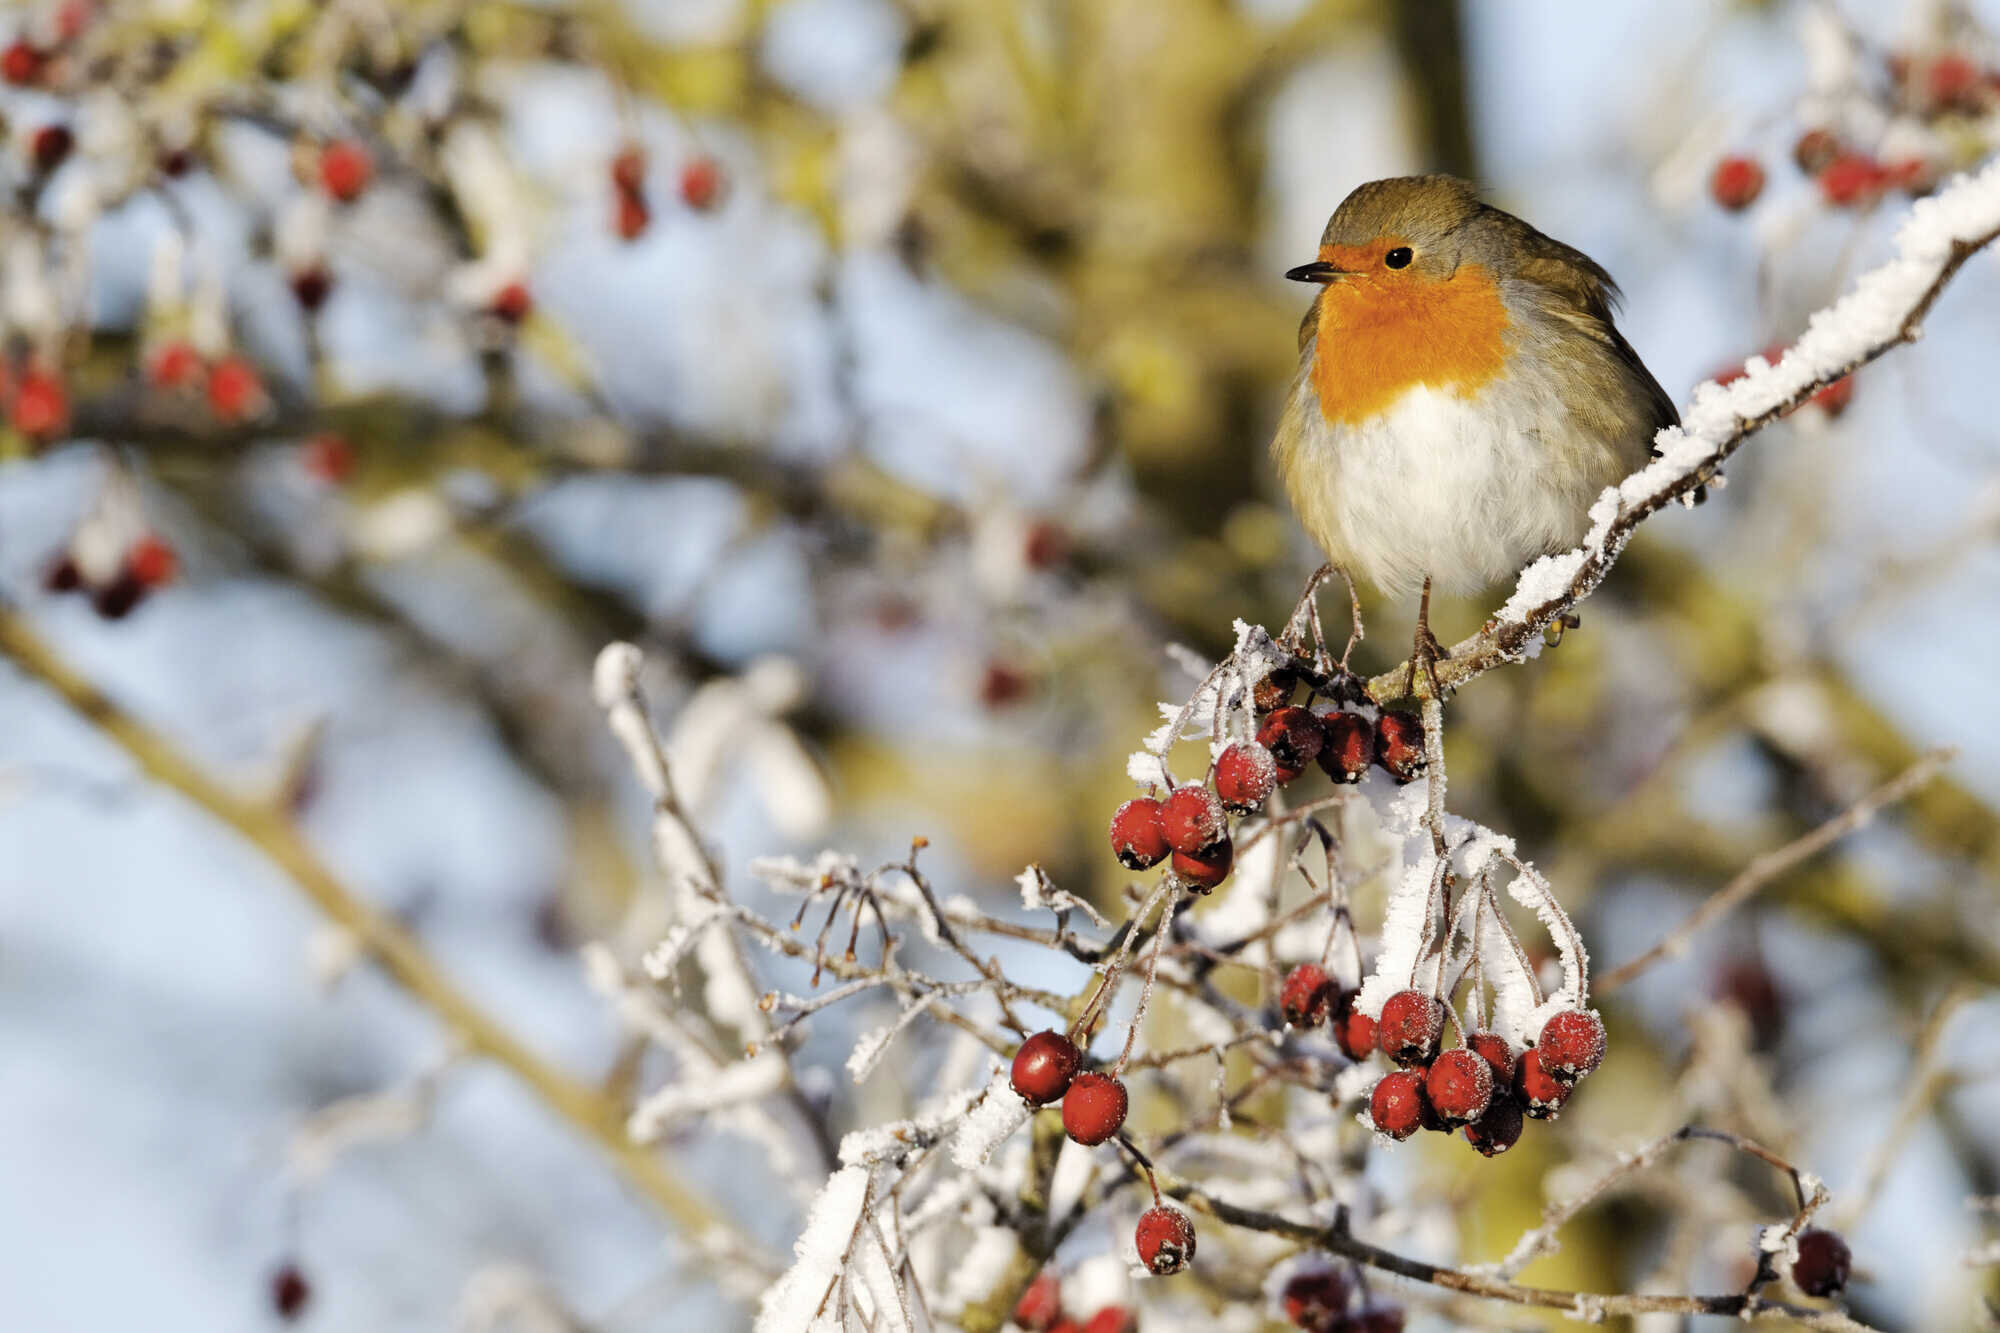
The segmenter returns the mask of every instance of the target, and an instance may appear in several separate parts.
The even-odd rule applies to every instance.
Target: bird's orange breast
[[[1435,280],[1414,271],[1364,271],[1326,286],[1320,299],[1312,380],[1322,415],[1329,424],[1356,425],[1383,415],[1408,389],[1421,385],[1470,396],[1503,374],[1508,353],[1504,336],[1510,322],[1496,282],[1484,265],[1464,264],[1449,279]],[[1338,264],[1349,257],[1321,252]]]

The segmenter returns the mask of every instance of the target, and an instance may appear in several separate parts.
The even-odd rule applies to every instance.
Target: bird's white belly
[[[1410,388],[1381,418],[1359,426],[1327,423],[1308,382],[1299,385],[1305,422],[1292,477],[1301,519],[1335,562],[1393,595],[1409,592],[1431,576],[1442,591],[1472,592],[1508,577],[1536,555],[1572,544],[1585,531],[1587,504],[1602,480],[1557,465],[1557,459],[1587,443],[1548,439],[1549,431],[1568,433],[1560,406],[1517,384],[1468,397],[1423,386]]]

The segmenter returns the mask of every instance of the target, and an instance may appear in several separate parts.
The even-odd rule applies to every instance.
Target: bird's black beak
[[[1327,284],[1336,281],[1348,272],[1326,261],[1315,261],[1288,270],[1284,275],[1288,280],[1321,284]]]

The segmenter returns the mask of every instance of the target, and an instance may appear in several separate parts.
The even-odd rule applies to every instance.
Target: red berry
[[[1051,1327],[1048,1333],[1082,1333],[1081,1326],[1071,1319],[1065,1317]]]
[[[1061,1316],[1060,1281],[1054,1272],[1045,1269],[1036,1275],[1018,1301],[1013,1314],[1014,1322],[1032,1333],[1040,1333],[1051,1328]]]
[[[1285,1318],[1298,1328],[1308,1330],[1328,1329],[1344,1315],[1350,1294],[1350,1282],[1344,1271],[1337,1269],[1322,1269],[1298,1273],[1289,1279],[1282,1291],[1280,1301]]]
[[[682,169],[679,182],[680,196],[689,206],[699,210],[708,210],[718,201],[723,183],[721,168],[714,158],[703,155],[690,160]]]
[[[1281,1009],[1288,1024],[1301,1027],[1316,1027],[1325,1022],[1336,996],[1334,988],[1323,968],[1313,963],[1302,963],[1292,969],[1283,982],[1280,995]]]
[[[26,85],[38,81],[42,73],[44,58],[42,53],[26,40],[17,40],[8,46],[0,57],[0,74],[9,84]]]
[[[1377,1047],[1377,1021],[1355,1007],[1353,1003],[1359,992],[1351,991],[1343,994],[1337,1002],[1334,1023],[1335,1037],[1342,1050],[1349,1058],[1358,1062],[1368,1057]]]
[[[620,191],[617,198],[614,227],[620,239],[627,241],[635,240],[646,231],[650,224],[650,211],[643,197],[635,192]]]
[[[1851,402],[1853,394],[1853,374],[1848,374],[1828,384],[1814,393],[1809,401],[1820,408],[1830,416],[1839,416]]]
[[[352,475],[355,464],[355,452],[347,438],[337,433],[323,432],[310,438],[303,447],[301,462],[306,472],[324,482],[336,485],[343,483]]]
[[[1465,1126],[1463,1132],[1467,1141],[1484,1156],[1493,1157],[1505,1152],[1518,1141],[1524,1126],[1523,1113],[1519,1101],[1510,1093],[1503,1091],[1492,1099],[1485,1113],[1475,1121]]]
[[[496,291],[489,303],[488,312],[507,324],[518,325],[526,318],[532,307],[532,296],[524,282],[516,280],[504,285]]]
[[[35,441],[46,441],[61,433],[68,423],[69,406],[65,386],[59,377],[38,367],[30,367],[22,375],[16,390],[11,411],[11,420],[15,428]]]
[[[1270,750],[1276,765],[1276,780],[1280,783],[1288,783],[1298,777],[1320,752],[1326,736],[1319,718],[1304,707],[1286,706],[1273,711],[1261,725],[1256,739]]]
[[[173,580],[178,568],[178,560],[173,548],[157,536],[149,534],[136,541],[125,556],[125,571],[146,588],[159,587]]]
[[[1136,1322],[1131,1312],[1124,1307],[1114,1305],[1101,1308],[1082,1326],[1080,1333],[1133,1333]]]
[[[1161,824],[1162,803],[1150,797],[1139,797],[1127,801],[1115,812],[1110,825],[1110,838],[1114,853],[1121,864],[1131,870],[1142,870],[1157,864],[1171,852]]]
[[[1441,1002],[1424,992],[1413,989],[1405,989],[1394,994],[1385,1001],[1377,1021],[1377,1042],[1380,1049],[1399,1065],[1409,1066],[1429,1063],[1436,1054],[1443,1026],[1443,1007]]]
[[[1069,1037],[1059,1031],[1045,1030],[1029,1036],[1017,1051],[1011,1065],[1011,1085],[1014,1091],[1031,1105],[1043,1106],[1062,1098],[1069,1088],[1081,1061],[1081,1053]]]
[[[1318,755],[1319,765],[1336,784],[1354,784],[1361,780],[1373,758],[1375,745],[1374,727],[1368,719],[1357,713],[1341,712],[1323,718],[1324,744]]]
[[[1933,106],[1944,108],[1976,106],[1981,82],[1980,71],[1972,60],[1956,52],[1942,55],[1931,62],[1926,72],[1926,92]]]
[[[1424,1124],[1427,1109],[1425,1103],[1422,1072],[1417,1070],[1397,1070],[1383,1076],[1374,1087],[1370,1099],[1370,1113],[1375,1129],[1399,1141],[1410,1138]]]
[[[74,145],[74,136],[68,125],[52,124],[41,127],[34,132],[31,141],[31,155],[36,168],[43,173],[51,172],[67,158]]]
[[[1373,1306],[1351,1317],[1341,1333],[1403,1333],[1405,1322],[1404,1312],[1400,1307],[1388,1306]]]
[[[1596,1015],[1579,1010],[1564,1010],[1552,1016],[1544,1026],[1537,1042],[1541,1065],[1551,1075],[1562,1081],[1572,1082],[1597,1068],[1603,1057],[1605,1046],[1605,1030]]]
[[[303,1313],[312,1296],[312,1289],[308,1280],[296,1264],[286,1263],[273,1274],[270,1283],[270,1297],[273,1310],[285,1321],[293,1321]]]
[[[1796,142],[1792,152],[1793,160],[1800,170],[1809,176],[1818,177],[1844,150],[1840,140],[1831,132],[1821,127],[1806,131]]]
[[[1036,569],[1048,569],[1060,564],[1068,557],[1070,550],[1070,537],[1061,524],[1042,518],[1030,525],[1023,543],[1022,559],[1030,567]]]
[[[1297,686],[1297,675],[1287,668],[1278,668],[1271,671],[1253,687],[1253,702],[1258,713],[1267,714],[1289,705]]]
[[[1718,162],[1710,177],[1710,193],[1720,206],[1733,212],[1746,208],[1758,198],[1765,184],[1765,172],[1761,164],[1754,159],[1742,156],[1726,156]]]
[[[1830,1296],[1845,1288],[1851,1273],[1851,1252],[1845,1241],[1834,1231],[1811,1227],[1796,1237],[1796,1255],[1791,1268],[1793,1282],[1805,1294],[1816,1297]]]
[[[1884,171],[1878,163],[1865,154],[1844,152],[1834,158],[1817,177],[1823,198],[1829,203],[1839,207],[1871,203],[1880,195],[1887,182]]]
[[[1480,1118],[1490,1105],[1494,1088],[1493,1068],[1483,1056],[1470,1049],[1458,1048],[1441,1053],[1430,1065],[1425,1075],[1425,1095],[1441,1120],[1447,1127],[1467,1124]]]
[[[635,144],[627,144],[611,160],[610,175],[615,188],[622,193],[636,195],[643,190],[646,167],[646,157],[643,149]]]
[[[1005,662],[996,660],[987,663],[983,668],[978,693],[981,704],[990,709],[1002,708],[1018,702],[1028,694],[1032,681],[1027,673]]]
[[[1573,1084],[1559,1081],[1544,1070],[1540,1052],[1536,1047],[1525,1050],[1516,1063],[1514,1085],[1526,1115],[1538,1119],[1554,1119],[1572,1092]]]
[[[1076,1076],[1062,1097],[1062,1118],[1065,1130],[1072,1139],[1087,1146],[1094,1146],[1109,1140],[1123,1124],[1128,1108],[1128,1095],[1121,1081],[1104,1073],[1088,1072]]]
[[[229,356],[216,363],[210,371],[207,386],[207,400],[212,411],[221,421],[233,423],[245,420],[261,411],[265,403],[265,395],[255,368],[243,357]]]
[[[354,140],[343,139],[327,144],[320,154],[319,171],[321,185],[329,196],[341,203],[352,202],[364,191],[372,179],[373,169],[372,158],[365,146]]]
[[[1143,1213],[1137,1225],[1135,1236],[1136,1247],[1141,1261],[1153,1274],[1163,1276],[1180,1272],[1193,1260],[1196,1248],[1196,1233],[1191,1219],[1178,1209],[1166,1206],[1156,1206]]]
[[[1214,793],[1204,786],[1189,784],[1175,789],[1163,804],[1159,821],[1166,841],[1174,851],[1197,855],[1227,838],[1227,822],[1222,803]]]
[[[1269,750],[1256,742],[1231,744],[1218,758],[1214,776],[1215,788],[1224,807],[1234,813],[1246,815],[1261,811],[1274,788],[1276,780],[1276,764]]]
[[[1174,851],[1171,863],[1174,872],[1190,887],[1198,892],[1205,893],[1215,888],[1227,878],[1233,867],[1233,844],[1226,838],[1196,854]]]
[[[1511,1084],[1514,1071],[1515,1057],[1511,1047],[1505,1038],[1496,1032],[1482,1031],[1470,1034],[1466,1041],[1467,1047],[1479,1054],[1492,1067],[1496,1089],[1507,1089]]]
[[[179,389],[195,384],[203,369],[200,355],[191,343],[183,339],[175,339],[162,344],[148,361],[147,376],[154,387],[170,390]]]
[[[332,274],[322,265],[315,264],[292,274],[290,284],[295,298],[303,309],[310,313],[318,310],[330,294],[333,284]]]
[[[1423,772],[1426,763],[1424,727],[1418,714],[1404,710],[1391,710],[1382,712],[1376,726],[1374,759],[1400,784],[1407,784]]]

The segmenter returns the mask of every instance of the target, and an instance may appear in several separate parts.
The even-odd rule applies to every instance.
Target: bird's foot
[[[1416,697],[1416,676],[1420,669],[1424,674],[1430,697],[1442,700],[1445,695],[1436,670],[1436,663],[1449,659],[1450,653],[1437,639],[1428,626],[1427,617],[1419,622],[1413,641],[1412,652],[1407,672],[1404,694],[1409,697]]]
[[[1543,635],[1545,645],[1551,648],[1559,646],[1568,630],[1577,629],[1580,625],[1580,616],[1573,612],[1565,612],[1559,616],[1545,628]]]

